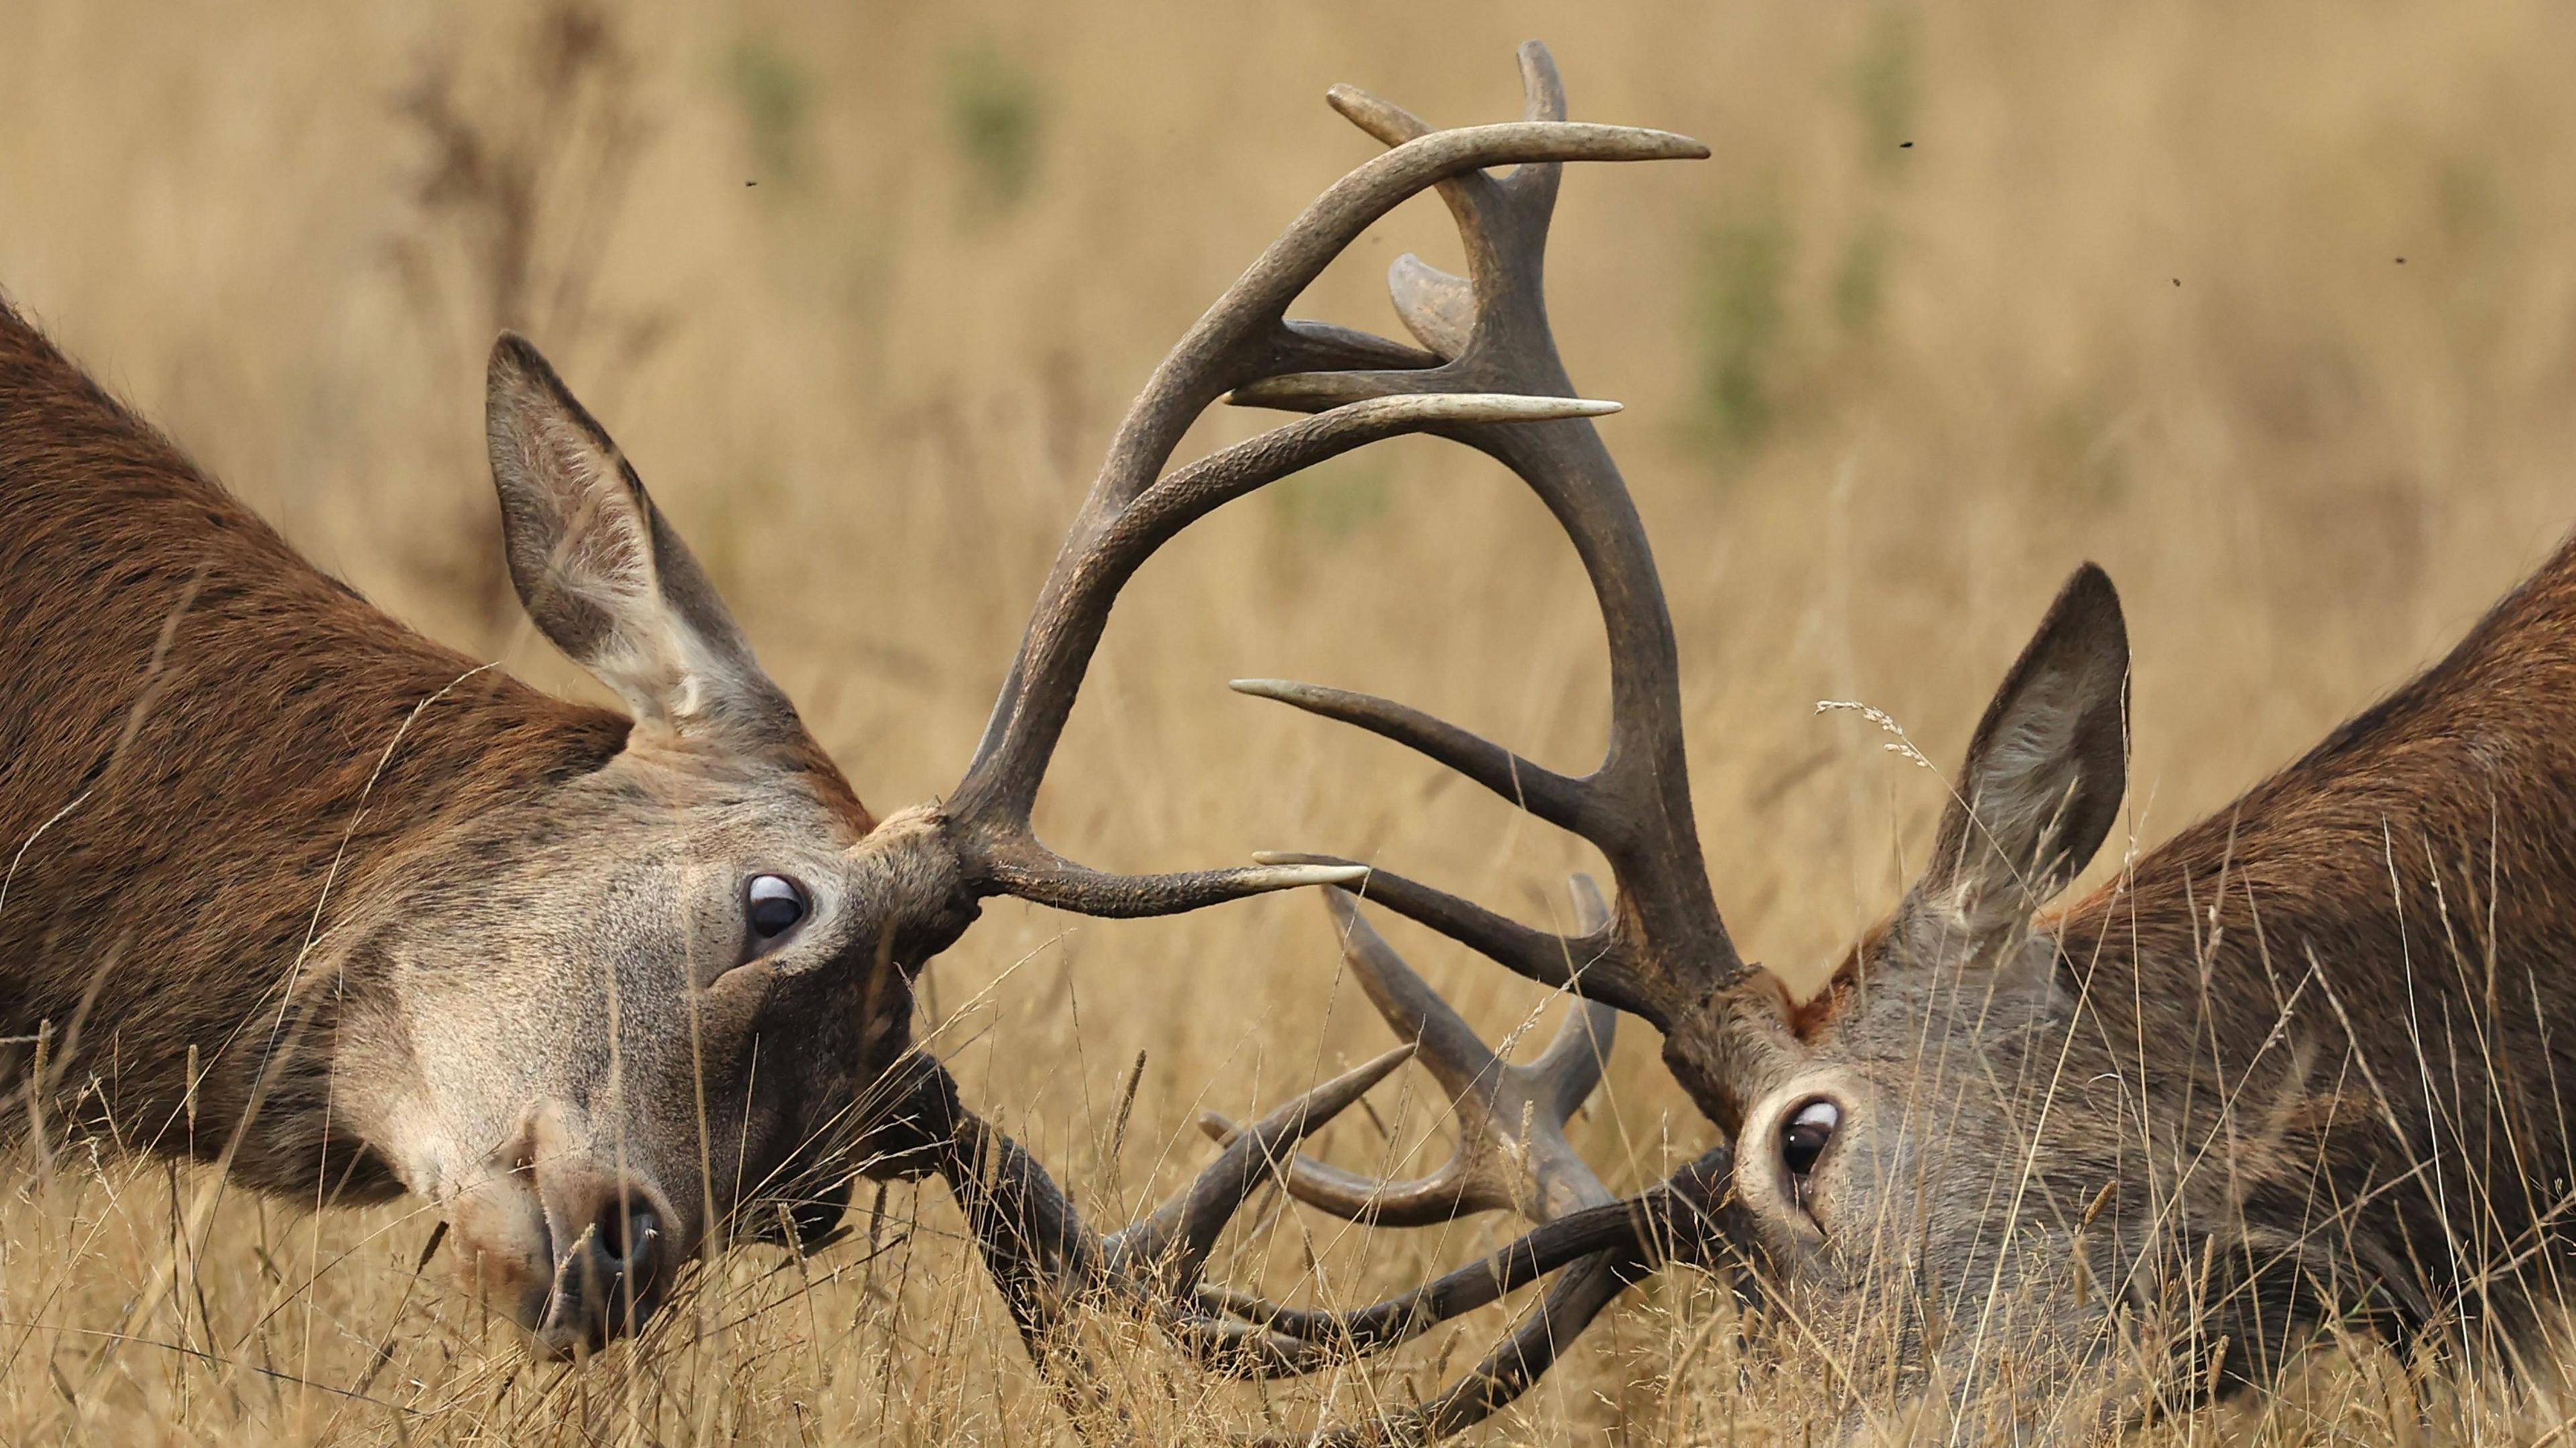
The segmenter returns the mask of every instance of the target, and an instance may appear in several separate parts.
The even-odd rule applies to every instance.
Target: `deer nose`
[[[598,1349],[612,1339],[635,1332],[661,1302],[677,1262],[663,1213],[651,1194],[630,1178],[609,1176],[562,1207],[569,1238],[558,1236],[554,1281],[538,1337],[558,1355]]]

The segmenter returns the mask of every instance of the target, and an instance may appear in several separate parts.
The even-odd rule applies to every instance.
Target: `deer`
[[[1615,406],[1551,392],[1445,392],[1334,408],[1157,477],[1187,424],[1235,382],[1323,369],[1429,366],[1423,351],[1278,313],[1361,228],[1424,187],[1487,167],[1705,154],[1685,137],[1555,118],[1470,129],[1393,154],[1342,184],[1156,371],[1043,587],[979,748],[945,797],[879,816],[815,740],[622,450],[528,339],[502,334],[486,373],[487,448],[512,586],[535,629],[614,694],[624,711],[559,699],[406,627],[321,570],[12,309],[0,303],[0,1033],[17,1134],[208,1163],[225,1183],[331,1205],[415,1198],[437,1212],[460,1287],[505,1311],[541,1355],[580,1356],[641,1328],[690,1264],[744,1242],[812,1248],[835,1235],[856,1178],[917,1179],[955,1165],[961,1110],[911,1036],[916,981],[998,895],[1108,919],[1164,914],[1365,875],[1360,866],[1265,863],[1132,877],[1093,870],[1048,849],[1031,825],[1038,791],[1119,588],[1153,551],[1209,510],[1347,450],[1400,433],[1579,420]],[[1247,1192],[1322,1110],[1258,1128],[1219,1159]]]
[[[1706,158],[1706,145],[1668,132],[1571,121],[1552,58],[1522,47],[1523,120],[1444,129],[1349,86],[1330,103],[1386,149],[1323,192],[1173,346],[1128,409],[1046,580],[967,770],[945,797],[876,817],[814,742],[621,452],[525,340],[504,336],[490,366],[487,431],[513,584],[536,627],[619,696],[627,714],[559,701],[408,631],[314,568],[12,313],[0,327],[0,831],[0,1018],[31,1123],[208,1161],[252,1188],[355,1203],[413,1193],[445,1214],[464,1285],[507,1305],[540,1351],[577,1355],[639,1328],[687,1265],[742,1241],[827,1242],[858,1178],[944,1181],[1035,1364],[1081,1425],[1115,1412],[1069,1325],[1094,1307],[1139,1314],[1214,1372],[1281,1379],[1348,1363],[1543,1281],[1539,1308],[1429,1400],[1297,1439],[1348,1444],[1455,1433],[1512,1403],[1628,1288],[1673,1265],[1717,1271],[1832,1367],[1820,1387],[1856,1434],[1897,1404],[1966,1413],[1999,1385],[2016,1426],[2089,1433],[2106,1410],[2009,1387],[2073,1372],[2161,1408],[2267,1381],[2319,1333],[2348,1326],[2529,1352],[2556,1302],[2568,1150],[2549,1022],[2576,757],[2541,702],[2575,669],[2576,549],[2563,550],[2441,662],[2227,809],[2134,859],[2073,905],[2055,903],[2111,833],[2127,783],[2129,655],[2117,591],[2088,564],[2061,591],[1980,721],[1920,878],[1807,997],[1739,954],[1718,911],[1692,811],[1675,632],[1639,512],[1557,354],[1544,305],[1545,243],[1564,163]],[[1567,776],[1393,700],[1269,679],[1234,686],[1398,742],[1597,849],[1615,889],[1575,882],[1572,935],[1536,929],[1377,865],[1304,852],[1170,874],[1114,875],[1056,854],[1032,826],[1035,801],[1120,589],[1148,558],[1208,512],[1341,453],[1401,434],[1437,435],[1497,459],[1549,507],[1591,578],[1609,647],[1611,740],[1595,771]],[[1299,887],[1319,889],[1397,1046],[1243,1125],[1210,1118],[1217,1156],[1175,1196],[1116,1232],[1095,1231],[1035,1157],[978,1113],[909,1029],[919,975],[1002,895],[1102,919],[1169,914]],[[1375,1305],[1297,1306],[1207,1282],[1213,1245],[1270,1182],[1322,1211],[1395,1229],[1508,1209],[1531,1227],[1501,1250]],[[1651,1025],[1709,1144],[1660,1183],[1620,1198],[1567,1142],[1623,1016]],[[1537,1061],[1502,1061],[1373,930],[1362,906],[1392,910],[1577,1004]],[[1287,315],[1300,293],[1382,216],[1428,190],[1453,213],[1466,275],[1400,257],[1388,287],[1411,344]],[[1297,1155],[1310,1135],[1413,1060],[1452,1100],[1460,1154],[1424,1179],[1380,1183]],[[1176,467],[1182,435],[1219,400],[1299,415]]]
[[[1080,1423],[1115,1415],[1067,1326],[1087,1306],[1143,1315],[1189,1358],[1226,1375],[1285,1379],[1351,1363],[1544,1280],[1540,1301],[1481,1361],[1405,1408],[1276,1440],[1347,1445],[1438,1438],[1512,1403],[1626,1289],[1675,1264],[1714,1272],[1826,1371],[1795,1381],[1851,1441],[1926,1421],[2066,1442],[2274,1382],[2307,1347],[2358,1333],[2549,1379],[2552,1317],[2567,1306],[2576,1040],[2552,1023],[2576,1005],[2576,743],[2558,704],[2576,692],[2576,540],[2564,545],[2443,658],[2224,808],[2063,898],[2118,825],[2128,775],[2131,661],[2119,593],[2093,563],[2071,573],[1979,720],[1915,880],[1806,993],[1740,954],[1717,907],[1693,814],[1674,629],[1639,512],[1589,417],[1448,418],[1421,427],[1498,460],[1549,508],[1589,575],[1607,638],[1611,724],[1600,765],[1570,776],[1396,701],[1316,684],[1247,678],[1233,688],[1382,736],[1588,843],[1609,866],[1612,898],[1576,878],[1569,934],[1538,929],[1372,862],[1308,853],[1260,856],[1271,868],[1353,868],[1322,888],[1351,971],[1399,1045],[1247,1125],[1203,1119],[1222,1152],[1190,1186],[1128,1227],[1099,1233],[1029,1153],[967,1108],[937,1062],[912,1067],[916,1145],[949,1183],[1037,1364]],[[1278,451],[1330,421],[1462,396],[1575,397],[1546,322],[1542,271],[1561,164],[1448,166],[1505,128],[1438,129],[1390,102],[1341,86],[1332,107],[1389,149],[1322,195],[1175,347],[1126,418],[1060,571],[1112,568],[1110,538],[1184,506],[1210,462],[1152,480],[1188,415],[1215,399],[1306,415],[1243,447]],[[1265,1180],[1327,1215],[1394,1229],[1512,1211],[1530,1226],[1502,1249],[1382,1302],[1354,1308],[1291,1305],[1207,1283],[1209,1247]],[[1667,1073],[1707,1125],[1706,1149],[1644,1192],[1617,1197],[1566,1138],[1623,1017],[1654,1028]],[[1400,257],[1387,285],[1413,347],[1285,319],[1284,307],[1403,174],[1436,188],[1458,226],[1465,276]],[[1556,1039],[1527,1066],[1503,1061],[1373,929],[1364,906],[1389,910],[1574,1003]],[[1458,1153],[1426,1177],[1384,1182],[1296,1155],[1299,1141],[1411,1059],[1451,1103]],[[1528,127],[1568,125],[1554,62],[1536,42],[1521,50]],[[1705,155],[1703,146],[1636,135],[1565,159]],[[1017,737],[1009,691],[987,748]]]

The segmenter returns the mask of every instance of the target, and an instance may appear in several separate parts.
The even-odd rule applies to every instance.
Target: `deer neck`
[[[624,719],[552,699],[404,628],[299,558],[272,529],[108,397],[17,318],[0,309],[0,699],[0,911],[0,1067],[40,1122],[111,1124],[126,1140],[213,1156],[227,1141],[211,1126],[190,1139],[190,1120],[249,1106],[263,1059],[275,1063],[289,999],[340,917],[393,882],[407,850],[456,820],[524,803],[552,782],[602,764],[624,740]],[[301,1026],[300,1049],[327,1058],[328,1007]],[[288,1100],[265,1108],[285,1117],[320,1104]]]

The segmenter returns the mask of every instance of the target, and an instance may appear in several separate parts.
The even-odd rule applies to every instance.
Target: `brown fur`
[[[424,1192],[458,1224],[458,1267],[560,1351],[618,1328],[556,1265],[649,1207],[660,1255],[620,1281],[651,1293],[736,1209],[779,1197],[814,1231],[836,1217],[878,1079],[907,1047],[911,971],[963,924],[914,827],[881,832],[764,674],[708,584],[601,430],[524,341],[504,339],[493,376],[496,478],[522,509],[578,504],[511,542],[513,565],[560,609],[593,609],[594,637],[558,638],[633,699],[647,723],[552,698],[406,629],[303,561],[266,525],[72,365],[24,320],[0,306],[0,1027],[19,1120],[96,1131],[134,1148],[225,1161],[239,1180],[310,1201]],[[807,918],[775,947],[746,940],[743,882],[783,871],[812,896]],[[900,933],[872,908],[888,894],[913,907]],[[583,573],[583,560],[614,554],[622,574]]]
[[[214,1155],[226,1145],[220,1131],[183,1144],[179,1125],[188,1048],[200,1051],[199,1115],[225,1123],[239,1118],[272,1032],[263,1028],[310,937],[371,890],[387,860],[441,823],[520,805],[567,776],[595,769],[621,747],[628,725],[617,715],[551,698],[408,630],[302,560],[265,523],[80,372],[25,321],[0,307],[0,613],[10,620],[0,658],[0,872],[0,1032],[53,1035],[46,1075],[134,1144]],[[306,1190],[347,1170],[362,1191],[390,1189],[378,1166],[323,1167],[317,1081],[277,1087],[238,1164],[263,1186]]]
[[[2567,1114],[2576,1085],[2576,545],[2569,545],[2501,603],[2441,662],[2223,811],[2186,830],[2050,926],[2065,950],[2069,987],[2083,987],[2108,1051],[2151,1040],[2191,1061],[2203,1084],[2260,1101],[2290,1093],[2276,1120],[2220,1123],[2202,1105],[2203,1129],[2258,1140],[2273,1158],[2248,1164],[2262,1180],[2246,1210],[2280,1229],[2299,1224],[2320,1168],[2332,1199],[2354,1204],[2351,1250],[2376,1265],[2342,1286],[2418,1322],[2502,1313],[2507,1327],[2529,1326],[2535,1305],[2561,1297],[2568,1191],[2576,1182]],[[2288,1012],[2286,1041],[2265,1051],[2292,993],[2313,968],[2315,982]]]
[[[1818,998],[1783,1012],[1775,991],[1741,989],[1676,1024],[1666,1057],[1714,1115],[1739,1114],[1731,1237],[1805,1337],[1839,1353],[1856,1424],[1881,1389],[1903,1383],[2080,1438],[2104,1421],[2063,1374],[2085,1366],[2113,1402],[2135,1402],[2167,1363],[2165,1399],[2267,1380],[2327,1323],[2375,1326],[2543,1363],[2539,1334],[2569,1302],[2576,1133],[2576,542],[2491,612],[2448,657],[2222,812],[2191,827],[2063,914],[2032,915],[2095,848],[2125,781],[2102,721],[2123,705],[2127,652],[2116,599],[2096,570],[2080,571],[2000,690],[1962,770],[1932,865],[1893,916],[1859,943]],[[1780,1134],[1793,1113],[1818,1100],[1837,1107],[1840,1123],[1808,1171],[1785,1166]],[[2067,1397],[1990,1392],[2013,1372],[2055,1374]]]

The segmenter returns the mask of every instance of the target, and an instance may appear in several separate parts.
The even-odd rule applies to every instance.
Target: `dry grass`
[[[1584,117],[1658,124],[1709,139],[1715,161],[1577,175],[1557,227],[1552,307],[1575,377],[1632,409],[1607,427],[1655,533],[1683,644],[1700,805],[1721,897],[1748,952],[1805,977],[1892,898],[1940,793],[1824,698],[1869,700],[1946,760],[2063,571],[2090,555],[2122,582],[2138,657],[2134,838],[2150,844],[2282,760],[2442,646],[2576,518],[2576,105],[2563,7],[1886,4],[1547,8],[1523,3],[873,7],[621,7],[612,51],[533,30],[521,5],[178,7],[21,0],[0,26],[0,286],[309,550],[405,618],[556,685],[582,687],[501,608],[478,436],[479,352],[498,322],[531,328],[625,443],[863,794],[885,807],[937,793],[962,766],[1034,588],[1124,397],[1171,338],[1306,197],[1372,148],[1317,104],[1327,82],[1359,81],[1442,121],[1508,114],[1514,41],[1550,38]],[[709,1273],[647,1343],[574,1371],[538,1366],[415,1263],[431,1224],[405,1210],[316,1215],[140,1165],[26,1158],[0,1206],[0,1440],[109,1443],[1062,1441],[938,1188],[891,1193],[877,1235],[798,1268],[750,1256]],[[1298,846],[1375,856],[1532,914],[1582,851],[1378,744],[1223,692],[1229,675],[1301,676],[1398,695],[1570,765],[1603,737],[1600,633],[1577,569],[1540,511],[1483,462],[1427,442],[1351,458],[1210,521],[1146,572],[1114,627],[1043,807],[1051,839],[1104,865],[1174,866]],[[1242,1113],[1382,1044],[1308,900],[1267,900],[1172,922],[1096,925],[1001,907],[935,969],[935,1017],[966,1086],[1111,1218],[1198,1163],[1200,1105]],[[1509,1440],[1801,1441],[1814,1395],[1736,1343],[1718,1293],[1679,1279],[1634,1298],[1498,1430]],[[2154,1439],[2532,1441],[2551,1414],[2366,1352],[2242,1410],[2153,1429]],[[1295,1287],[1312,1246],[1333,1296],[1404,1280],[1492,1240],[1496,1225],[1372,1239],[1285,1217],[1230,1270]],[[1615,1185],[1645,1182],[1709,1137],[1632,1027],[1584,1138]],[[1312,1395],[1207,1385],[1141,1338],[1099,1354],[1149,1437],[1302,1422]],[[1309,311],[1382,327],[1376,273],[1404,248],[1449,255],[1444,219],[1426,202],[1396,215],[1319,288]],[[1496,1035],[1552,1005],[1499,971],[1403,935],[1428,973]],[[1388,1368],[1323,1384],[1336,1412],[1363,1412],[1479,1351],[1496,1311]],[[1351,1163],[1438,1150],[1433,1112],[1386,1087],[1391,1146],[1357,1121],[1327,1139]],[[1124,1153],[1107,1152],[1121,1077],[1148,1058]]]

